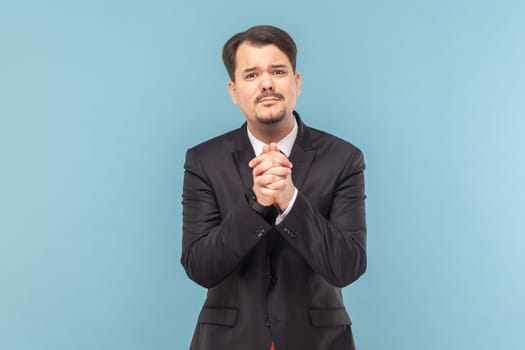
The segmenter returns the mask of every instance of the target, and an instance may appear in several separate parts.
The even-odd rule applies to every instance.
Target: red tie
[[[275,347],[273,341],[270,348],[270,350],[275,350]]]

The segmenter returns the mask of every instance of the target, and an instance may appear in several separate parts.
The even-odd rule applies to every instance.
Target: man
[[[224,46],[223,59],[230,77],[227,90],[246,118],[246,122],[242,127],[207,141],[189,150],[186,156],[183,192],[183,251],[181,261],[191,280],[209,289],[190,347],[195,350],[331,350],[354,349],[350,320],[343,303],[341,288],[355,281],[366,269],[366,225],[365,221],[364,164],[362,153],[351,144],[330,135],[306,126],[294,110],[301,85],[301,76],[296,70],[296,47],[291,37],[280,29],[270,26],[256,26],[234,36]]]

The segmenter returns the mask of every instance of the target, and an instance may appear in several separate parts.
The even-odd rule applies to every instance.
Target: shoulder
[[[215,157],[220,154],[231,153],[234,149],[234,140],[238,138],[241,134],[244,127],[243,125],[241,128],[230,131],[217,136],[202,142],[188,149],[186,156],[188,157],[190,156],[200,158]]]
[[[331,158],[346,159],[347,161],[360,163],[364,166],[363,153],[360,149],[350,142],[332,134],[315,128],[309,127],[304,124],[306,139],[311,148],[315,149],[319,154],[329,154]]]

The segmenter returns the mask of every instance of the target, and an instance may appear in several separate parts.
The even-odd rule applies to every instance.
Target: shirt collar
[[[298,134],[298,126],[295,116],[294,118],[294,125],[291,131],[287,135],[277,142],[277,145],[280,151],[284,153],[288,157],[289,157],[293,146]],[[255,137],[250,131],[248,127],[247,128],[248,137],[256,155],[261,155],[263,148],[266,144]]]

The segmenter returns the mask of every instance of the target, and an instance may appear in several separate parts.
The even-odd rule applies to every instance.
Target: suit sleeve
[[[186,156],[182,201],[183,209],[183,233],[181,262],[187,274],[192,280],[206,288],[210,288],[218,284],[229,274],[237,268],[244,258],[261,240],[272,227],[249,206],[245,198],[240,196],[239,200],[229,206],[226,212],[221,212],[216,196],[216,192],[213,187],[196,155],[190,149]],[[207,168],[213,168],[213,164]]]
[[[338,178],[334,192],[331,199],[331,209],[328,217],[323,216],[309,199],[299,192],[295,203],[289,214],[278,226],[279,231],[297,250],[315,271],[321,275],[331,284],[339,287],[343,287],[351,283],[366,271],[366,222],[365,211],[364,160],[361,151],[357,150],[349,158]]]

